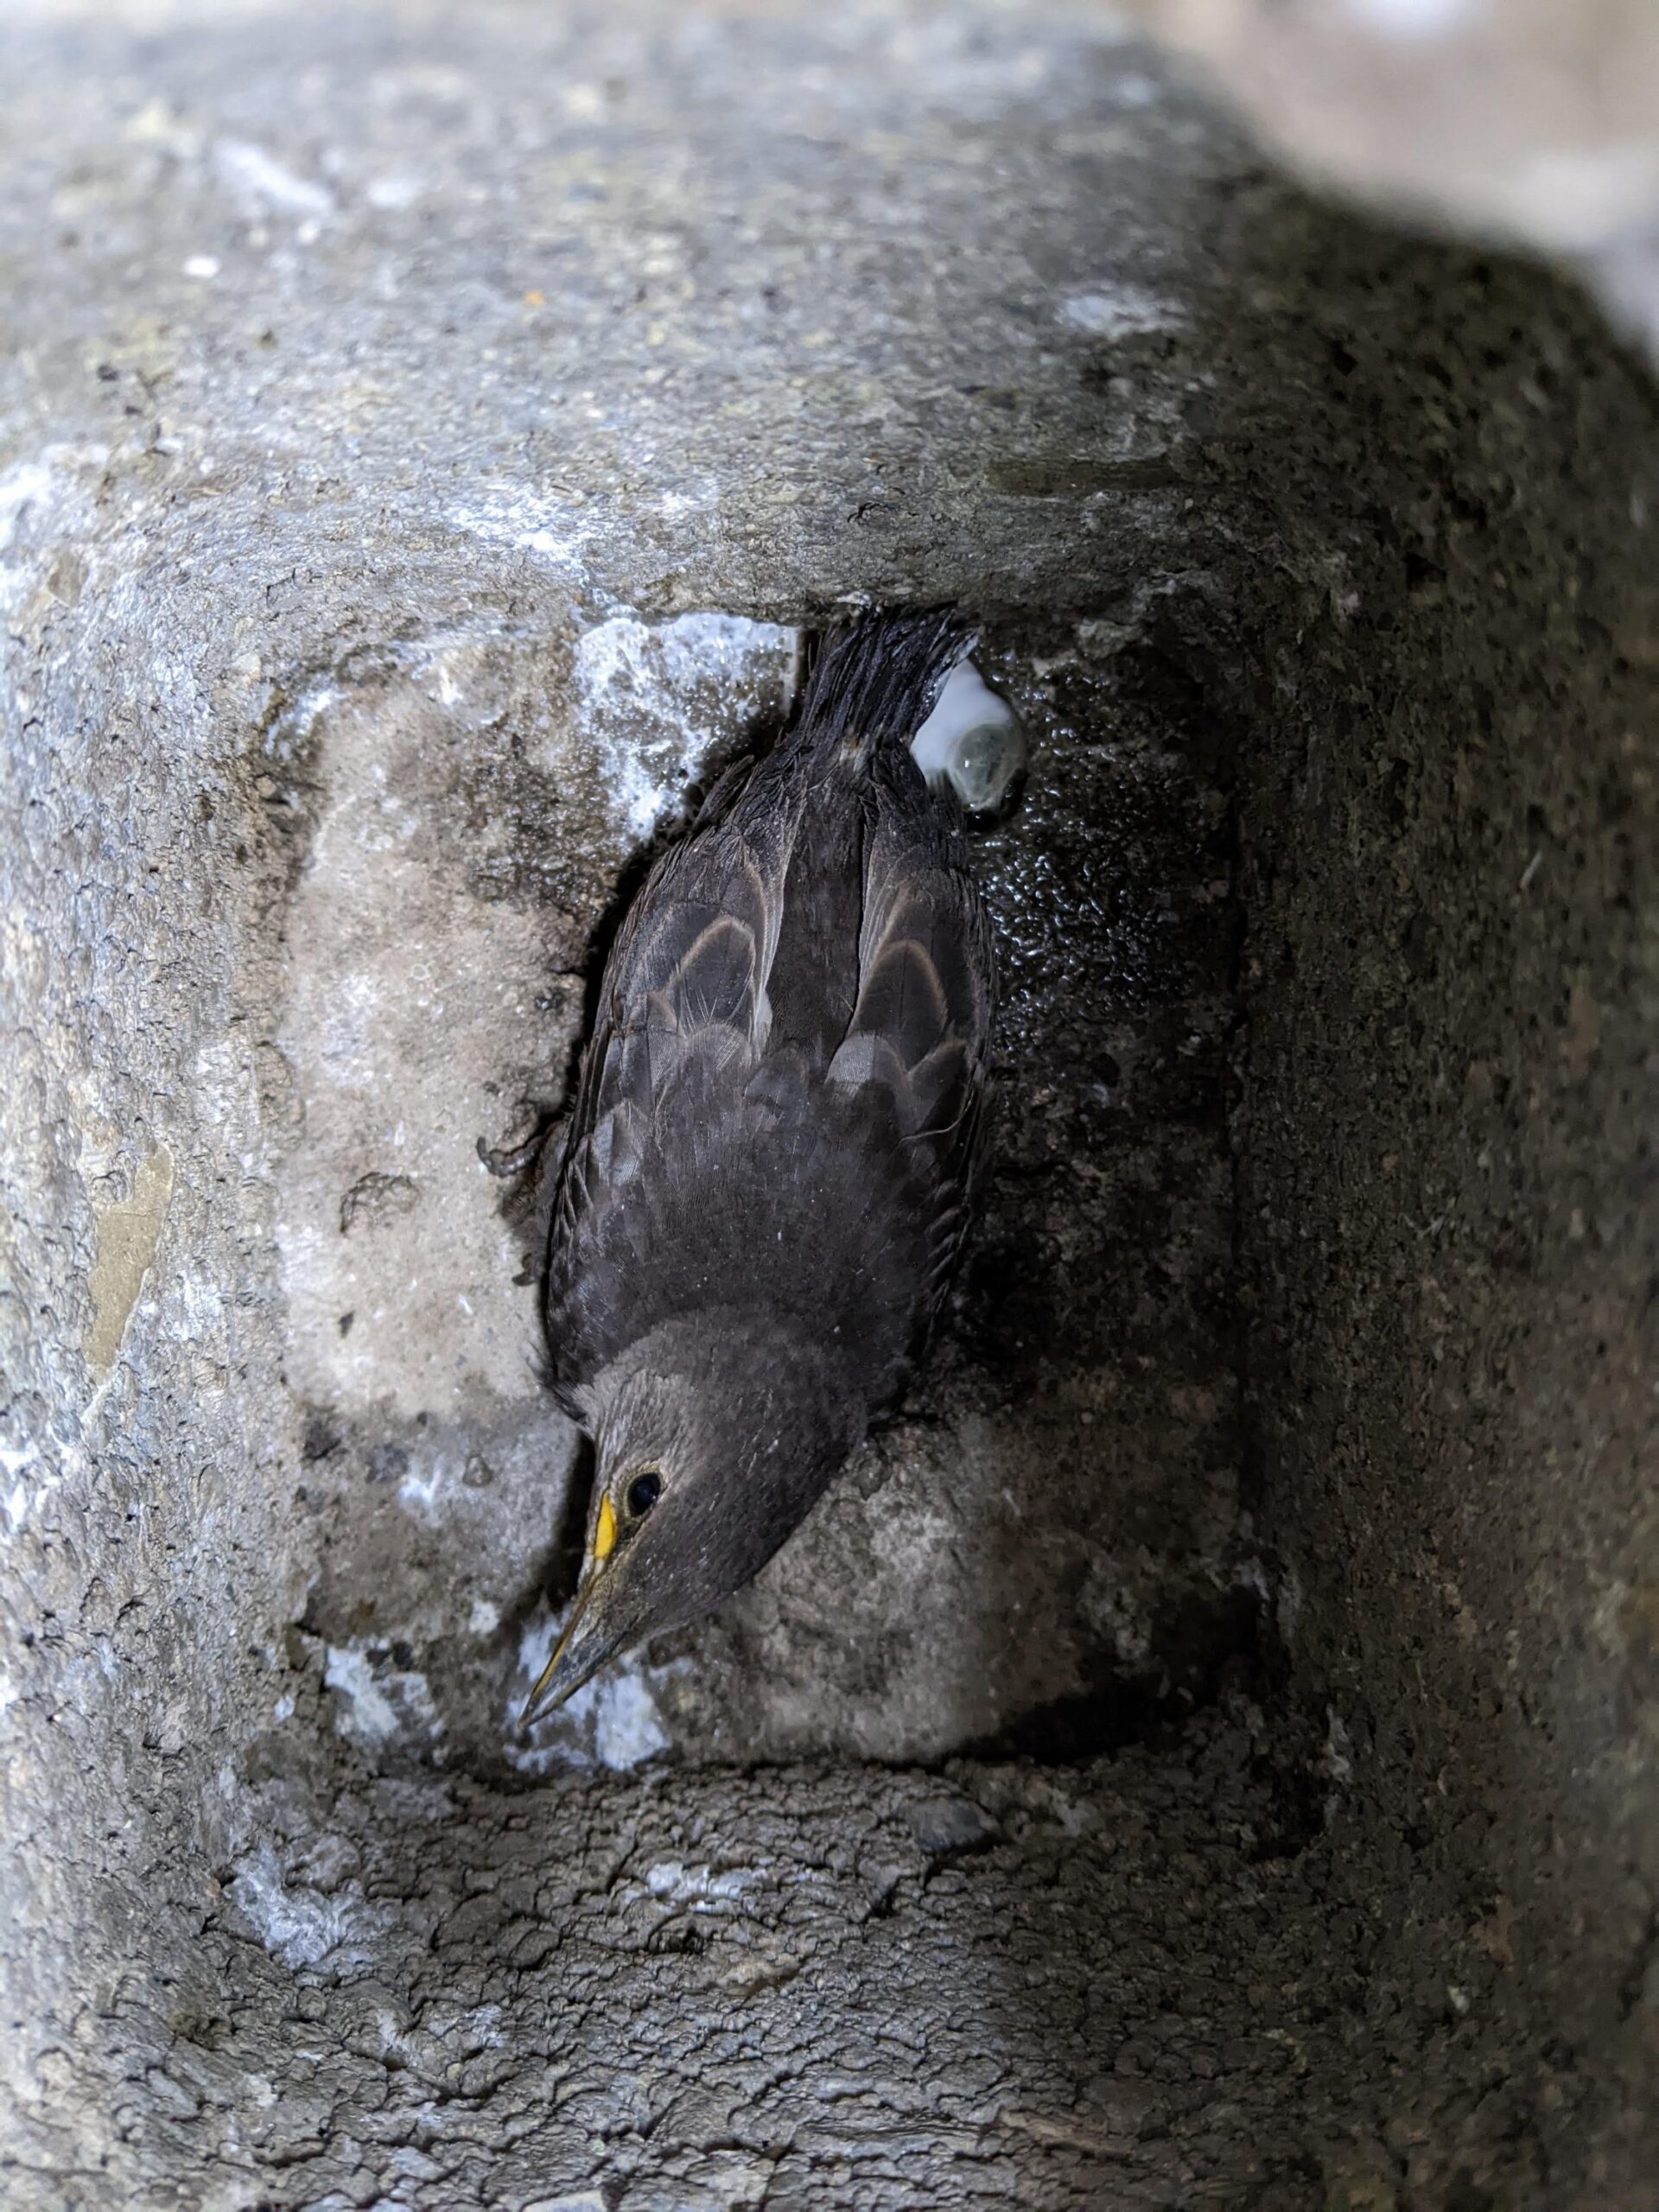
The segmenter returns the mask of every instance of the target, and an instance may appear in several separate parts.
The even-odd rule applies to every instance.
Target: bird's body
[[[969,1219],[982,1142],[995,977],[990,937],[952,802],[929,791],[906,747],[963,637],[948,617],[872,618],[829,641],[811,673],[795,725],[766,758],[721,782],[688,835],[658,859],[609,955],[556,1182],[546,1268],[545,1323],[556,1390],[595,1440],[600,1465],[578,1611],[537,1696],[566,1694],[622,1644],[698,1616],[751,1577],[798,1524],[877,1413],[895,1402],[925,1343]]]

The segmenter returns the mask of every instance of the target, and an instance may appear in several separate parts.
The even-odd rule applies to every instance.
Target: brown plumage
[[[894,1403],[925,1347],[967,1226],[982,1152],[995,972],[990,936],[952,799],[927,791],[907,745],[966,636],[952,616],[868,618],[823,644],[791,730],[767,757],[723,779],[689,833],[654,865],[610,953],[560,1167],[547,1257],[545,1321],[555,1389],[594,1438],[599,1461],[582,1585],[570,1625],[531,1704],[558,1701],[623,1646],[702,1615],[747,1580],[797,1526],[876,1414]]]

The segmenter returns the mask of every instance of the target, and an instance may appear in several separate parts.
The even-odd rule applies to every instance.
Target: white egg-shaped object
[[[950,672],[928,716],[912,741],[912,753],[931,785],[951,785],[967,811],[973,814],[992,813],[1004,802],[1026,764],[1027,750],[1022,728],[1008,702],[987,685],[970,659],[964,658]]]

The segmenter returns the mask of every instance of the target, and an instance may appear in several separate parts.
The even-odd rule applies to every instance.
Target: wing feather
[[[548,1255],[547,1319],[556,1378],[567,1396],[647,1328],[721,1292],[798,1304],[812,1323],[860,1344],[874,1399],[892,1395],[932,1321],[964,1233],[982,1154],[995,968],[988,926],[957,827],[928,793],[901,742],[830,746],[804,732],[719,793],[685,839],[658,861],[613,947],[568,1132]]]
[[[991,946],[976,891],[961,867],[905,848],[899,840],[886,835],[876,843],[867,880],[859,990],[845,1039],[831,1065],[835,1080],[884,1084],[893,1092],[900,1124],[910,1136],[930,1138],[939,1151],[943,1180],[947,1185],[970,1173],[979,1125],[976,1103],[987,1081],[991,1013]]]

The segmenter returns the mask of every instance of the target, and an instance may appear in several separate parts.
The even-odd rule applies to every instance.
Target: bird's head
[[[706,1315],[655,1332],[587,1394],[597,1464],[578,1593],[556,1647],[524,1708],[521,1726],[564,1701],[612,1658],[649,1637],[700,1618],[749,1581],[799,1524],[863,1430],[863,1402],[837,1390],[834,1363],[804,1339],[741,1315]]]

